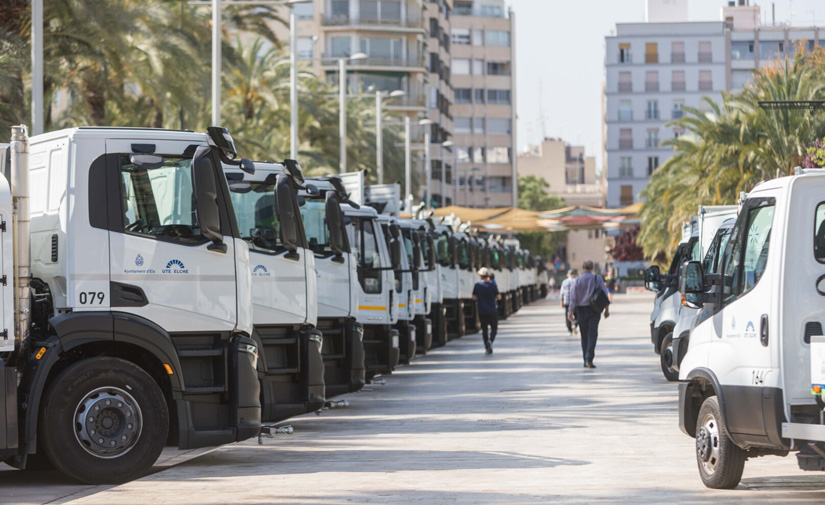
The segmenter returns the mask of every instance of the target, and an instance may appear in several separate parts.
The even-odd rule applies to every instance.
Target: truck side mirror
[[[396,269],[400,268],[402,261],[402,256],[401,241],[397,240],[392,240],[390,245],[391,261],[392,267]]]
[[[413,263],[412,268],[416,271],[420,270],[421,266],[421,249],[418,241],[414,241],[413,246]]]
[[[653,291],[658,291],[659,287],[660,279],[660,271],[659,267],[654,265],[645,270],[644,274],[644,278],[645,284],[646,289]]]
[[[298,227],[298,217],[295,210],[294,191],[290,183],[290,177],[282,174],[277,176],[276,189],[276,193],[278,216],[281,232],[281,238],[284,245],[290,252],[295,253],[301,244]]]
[[[338,199],[335,194],[330,192],[327,195],[325,206],[325,214],[330,236],[330,247],[337,256],[339,256],[346,252],[346,245],[344,236],[345,228],[343,216]]]
[[[400,229],[395,223],[389,225],[389,230],[390,234],[393,239],[397,240],[399,239],[401,234]]]
[[[453,236],[449,236],[448,247],[449,255],[451,259],[451,264],[450,266],[454,267],[458,262],[458,256],[457,239]]]
[[[217,201],[217,186],[214,167],[210,154],[212,150],[206,146],[199,146],[194,154],[192,162],[192,174],[193,186],[197,207],[197,216],[202,235],[213,242],[208,246],[208,250],[224,253],[228,250],[224,243],[221,231],[219,207]]]
[[[436,252],[435,247],[436,249],[434,238],[428,235],[426,239],[428,242],[428,255],[427,262],[430,268],[430,271],[435,271],[436,267]]]

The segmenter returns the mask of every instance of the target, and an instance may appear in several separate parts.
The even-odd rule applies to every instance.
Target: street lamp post
[[[378,184],[383,184],[384,172],[383,145],[383,121],[382,116],[383,92],[379,90],[375,92],[376,104],[376,154],[377,174]],[[395,90],[388,94],[388,98],[396,98],[405,96],[406,93],[402,90]]]
[[[212,0],[212,80],[211,84],[212,96],[212,124],[216,126],[221,125],[221,94],[222,50],[221,46],[222,42],[222,35],[221,31],[222,23],[222,0]]]
[[[32,0],[32,30],[31,50],[32,64],[32,135],[37,135],[43,133],[44,129],[44,82],[43,59],[43,0]]]

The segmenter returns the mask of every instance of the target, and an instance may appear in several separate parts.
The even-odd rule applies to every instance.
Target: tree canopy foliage
[[[816,154],[811,158],[809,149],[816,140],[825,137],[825,112],[802,109],[767,110],[759,107],[759,101],[822,100],[825,96],[825,50],[818,48],[809,53],[799,44],[793,61],[784,59],[754,73],[753,81],[740,94],[722,93],[721,104],[708,97],[704,99],[707,110],[685,107],[685,116],[669,124],[683,130],[685,134],[662,143],[673,148],[676,154],[653,173],[649,185],[643,192],[642,229],[638,239],[647,258],[670,259],[680,238],[681,224],[697,213],[698,205],[728,205],[736,203],[741,192],[748,192],[760,181],[792,174],[795,166],[802,166],[808,157],[815,164]]]
[[[211,8],[182,1],[152,0],[50,0],[44,3],[45,130],[84,125],[183,128],[203,131],[209,124],[211,108]],[[281,160],[289,156],[289,61],[272,27],[285,23],[275,6],[234,6],[225,2],[223,32],[222,115],[243,156],[255,159]],[[30,0],[5,0],[0,3],[0,142],[8,141],[10,124],[27,123],[30,117],[31,19]],[[299,161],[309,174],[338,172],[338,109],[337,90],[304,68],[299,74]],[[374,103],[361,97],[348,100],[348,149],[349,171],[368,170],[369,178],[374,179],[376,139]],[[402,181],[404,163],[400,128],[387,126],[384,133],[385,182]]]

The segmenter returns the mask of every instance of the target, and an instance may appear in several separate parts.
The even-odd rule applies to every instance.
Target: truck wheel
[[[725,430],[717,397],[712,395],[706,399],[702,405],[698,415],[696,436],[697,460],[700,476],[706,487],[714,489],[732,489],[737,487],[741,480],[747,453],[732,442]]]
[[[662,342],[660,350],[660,362],[663,374],[668,381],[673,382],[678,381],[679,373],[672,368],[673,364],[673,351],[672,347],[673,341],[673,336],[672,332],[667,333]]]
[[[158,385],[144,370],[125,360],[109,357],[98,357],[81,361],[70,366],[54,380],[44,396],[41,421],[40,436],[44,451],[57,469],[76,480],[90,484],[109,484],[120,483],[140,477],[150,469],[160,455],[168,435],[169,421],[166,401]]]

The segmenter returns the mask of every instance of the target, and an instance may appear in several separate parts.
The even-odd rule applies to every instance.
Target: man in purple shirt
[[[574,317],[578,323],[580,331],[582,348],[585,368],[596,368],[593,363],[598,335],[598,327],[601,315],[590,307],[590,299],[597,288],[604,291],[605,295],[609,295],[603,279],[593,273],[594,266],[593,261],[588,259],[584,262],[582,275],[578,277],[572,287],[568,304],[568,320],[572,322]],[[604,312],[605,318],[609,318],[609,308],[605,308]]]

